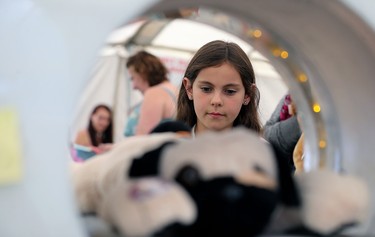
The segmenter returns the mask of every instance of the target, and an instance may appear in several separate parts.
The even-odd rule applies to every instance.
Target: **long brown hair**
[[[241,125],[254,130],[260,133],[261,126],[258,109],[260,96],[259,91],[255,84],[256,82],[253,67],[247,55],[236,43],[218,40],[214,40],[204,45],[199,49],[191,60],[187,67],[184,77],[188,78],[192,86],[201,70],[210,67],[220,66],[224,63],[229,63],[238,71],[245,89],[245,94],[249,95],[250,99],[250,103],[247,105],[243,105],[237,117],[234,122],[233,126],[241,126]],[[190,126],[194,126],[197,122],[197,119],[194,108],[193,101],[189,100],[188,96],[183,84],[181,86],[178,97],[177,108],[177,115],[175,119],[183,121]]]

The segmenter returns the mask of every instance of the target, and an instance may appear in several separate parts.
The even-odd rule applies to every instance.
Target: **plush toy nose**
[[[276,206],[277,200],[277,194],[271,190],[250,186],[246,186],[239,184],[231,177],[224,177],[202,182],[195,190],[191,190],[191,194],[197,203],[198,209],[198,218],[196,224],[196,230],[199,230],[200,234],[210,236],[254,236],[260,233],[269,222],[271,216]]]
[[[245,194],[243,188],[242,188],[237,185],[235,185],[231,184],[224,187],[223,188],[221,195],[222,193],[222,198],[228,202],[236,202],[241,200]]]

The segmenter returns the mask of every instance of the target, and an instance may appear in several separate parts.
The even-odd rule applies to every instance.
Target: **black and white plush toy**
[[[268,143],[249,130],[239,128],[220,133],[208,132],[193,139],[182,139],[174,134],[167,133],[144,136],[117,146],[105,157],[100,157],[96,164],[83,164],[75,170],[74,177],[75,189],[81,211],[93,211],[125,236],[254,236],[264,234],[305,234],[327,236],[338,233],[352,224],[360,223],[365,219],[369,202],[367,186],[360,180],[351,176],[345,176],[327,171],[317,171],[296,176],[291,176],[287,165],[276,159]],[[96,177],[85,178],[88,173]]]
[[[218,236],[253,236],[264,233],[283,234],[296,234],[329,236],[338,233],[351,225],[359,223],[365,219],[369,202],[369,194],[366,186],[360,179],[347,175],[341,175],[325,170],[311,172],[292,177],[286,164],[276,159],[268,143],[260,139],[256,134],[244,129],[239,128],[227,132],[217,133],[207,133],[199,136],[194,139],[168,147],[157,157],[146,156],[133,160],[129,173],[129,177],[157,176],[167,180],[174,180],[179,184],[190,194],[197,206],[198,216],[194,223],[188,226],[175,226],[175,236],[193,236],[197,235]],[[154,169],[144,169],[144,167],[153,167]]]
[[[197,219],[192,225],[176,227],[176,236],[251,236],[261,233],[269,222],[274,210],[282,198],[287,205],[299,205],[298,198],[295,192],[292,178],[287,176],[277,176],[282,172],[278,171],[279,166],[275,163],[272,152],[268,145],[256,135],[243,129],[239,129],[224,133],[207,133],[190,140],[168,147],[157,157],[146,156],[133,160],[129,173],[130,178],[149,176],[158,176],[167,180],[174,180],[188,192],[196,204],[198,211]],[[281,193],[289,187],[288,193]],[[281,189],[281,185],[286,187]]]

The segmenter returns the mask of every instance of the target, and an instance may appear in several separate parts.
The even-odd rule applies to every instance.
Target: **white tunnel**
[[[312,170],[322,165],[338,172],[345,172],[363,177],[371,189],[372,199],[368,221],[354,231],[359,235],[369,235],[375,232],[375,176],[373,171],[375,167],[374,155],[375,139],[373,124],[375,120],[375,111],[372,104],[375,100],[375,69],[374,65],[375,59],[375,3],[368,0],[317,1],[277,0],[248,1],[204,0],[199,1],[179,0],[156,1],[152,0],[133,1],[129,0],[100,0],[96,1],[82,0],[5,0],[0,3],[0,236],[8,237],[31,236],[61,236],[80,237],[88,235],[78,217],[68,176],[67,160],[69,139],[78,104],[91,79],[90,74],[97,60],[98,51],[102,50],[112,31],[142,15],[164,12],[184,7],[203,7],[215,9],[250,23],[263,31],[266,40],[242,39],[267,57],[286,83],[305,116],[303,122],[311,158],[308,162]],[[283,58],[274,51],[284,50],[289,53],[287,58]],[[321,107],[320,113],[315,113],[311,108],[317,105]]]

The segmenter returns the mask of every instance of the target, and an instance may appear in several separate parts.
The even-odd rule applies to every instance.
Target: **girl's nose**
[[[216,106],[222,106],[223,102],[222,101],[221,94],[218,92],[217,92],[213,94],[211,101],[211,105]]]

